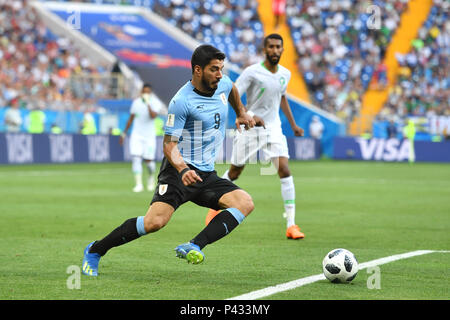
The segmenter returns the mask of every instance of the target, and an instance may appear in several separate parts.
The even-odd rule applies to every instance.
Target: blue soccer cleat
[[[195,264],[200,264],[204,259],[204,254],[196,244],[192,243],[188,242],[190,243],[181,244],[175,248],[176,254],[177,257],[185,259],[190,263]]]
[[[83,274],[90,276],[97,276],[98,274],[98,267],[99,261],[101,257],[100,254],[96,253],[89,253],[89,251],[91,247],[94,243],[95,241],[87,245],[87,246],[84,251],[84,255],[82,265],[82,270]]]

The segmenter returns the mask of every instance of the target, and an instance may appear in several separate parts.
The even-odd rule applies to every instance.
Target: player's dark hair
[[[210,45],[204,44],[206,45],[201,45],[195,49],[194,53],[192,54],[191,61],[192,73],[194,73],[194,67],[197,65],[201,67],[202,69],[209,64],[211,60],[216,59],[221,60],[225,60],[226,56],[225,54],[216,48]]]
[[[281,40],[283,46],[283,40],[282,36],[276,33],[271,33],[273,34],[270,34],[264,38],[263,46],[266,47],[267,43],[268,45],[268,40],[270,39],[274,39]]]
[[[152,89],[152,87],[150,83],[144,83],[142,89],[143,90],[146,88]]]

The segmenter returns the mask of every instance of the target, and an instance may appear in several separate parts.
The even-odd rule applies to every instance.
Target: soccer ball
[[[323,265],[323,272],[326,278],[333,283],[350,283],[356,276],[358,272],[358,263],[353,253],[345,249],[339,248],[331,251],[324,257],[322,265]]]

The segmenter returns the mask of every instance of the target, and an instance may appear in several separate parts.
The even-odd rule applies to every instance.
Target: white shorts
[[[136,156],[140,157],[146,160],[154,160],[156,152],[156,137],[150,138],[145,138],[138,136],[133,136],[133,134],[130,138],[129,145],[130,155],[131,157]]]
[[[247,164],[255,164],[259,162],[269,163],[273,158],[284,157],[289,158],[289,154],[286,137],[283,134],[281,128],[273,129],[259,127],[255,127],[247,131],[243,130],[242,133],[236,132],[233,143],[231,160],[231,164],[238,167],[241,167]]]

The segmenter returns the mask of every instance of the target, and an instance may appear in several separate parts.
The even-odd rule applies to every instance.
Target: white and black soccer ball
[[[353,253],[345,249],[339,248],[331,251],[324,257],[322,265],[323,265],[323,272],[326,278],[333,283],[350,283],[356,276],[358,272],[358,262]]]

